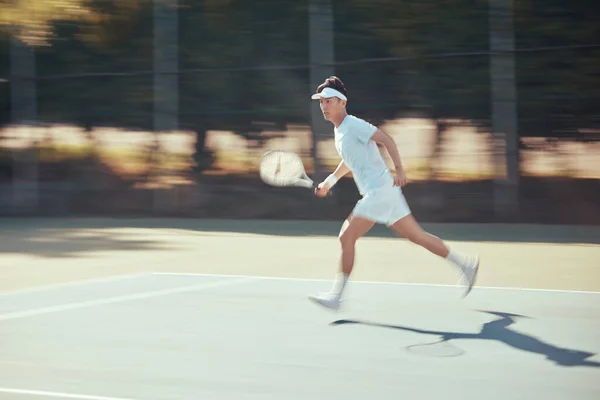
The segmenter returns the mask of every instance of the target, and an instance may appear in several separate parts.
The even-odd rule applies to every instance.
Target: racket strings
[[[263,179],[273,184],[283,185],[288,184],[304,175],[304,168],[301,160],[295,155],[283,152],[273,152],[266,155],[261,162],[260,168],[260,172]]]

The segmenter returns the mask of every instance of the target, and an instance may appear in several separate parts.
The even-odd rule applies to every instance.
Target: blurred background
[[[351,176],[340,181],[331,198],[321,199],[302,188],[270,188],[258,178],[258,163],[263,152],[276,147],[301,153],[309,174],[321,180],[340,162],[333,146],[333,126],[323,119],[310,95],[325,78],[334,74],[344,81],[349,94],[348,112],[378,125],[395,138],[411,183],[404,191],[417,218],[424,222],[512,222],[599,224],[600,174],[600,6],[596,0],[5,0],[0,3],[0,216],[46,215],[171,216],[203,218],[344,219],[359,198]]]

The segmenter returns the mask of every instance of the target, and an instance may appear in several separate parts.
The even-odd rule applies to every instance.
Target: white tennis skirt
[[[353,215],[368,219],[388,226],[392,225],[399,220],[410,214],[411,210],[400,187],[396,186],[385,186],[372,192],[368,193],[361,199],[357,203],[353,211]]]

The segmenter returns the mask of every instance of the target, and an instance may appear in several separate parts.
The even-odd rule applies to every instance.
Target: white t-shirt
[[[377,127],[361,119],[351,115],[347,115],[340,125],[334,128],[336,150],[346,165],[350,168],[359,191],[363,196],[377,189],[387,185],[393,185],[393,178],[378,148],[377,143],[371,140],[372,135],[376,132]]]

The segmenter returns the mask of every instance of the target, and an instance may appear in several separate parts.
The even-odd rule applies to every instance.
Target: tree
[[[597,123],[596,105],[600,95],[597,89],[600,85],[600,77],[597,72],[597,67],[600,62],[600,47],[597,42],[599,32],[597,23],[596,2],[588,0],[575,2],[564,0],[552,0],[545,2],[543,8],[539,2],[532,0],[516,2],[516,39],[519,47],[539,48],[539,51],[521,53],[517,55],[517,74],[519,93],[519,130],[523,136],[564,137],[577,138],[581,129],[594,127]],[[560,47],[554,50],[543,50],[552,47]]]
[[[307,93],[306,87],[307,73],[306,69],[281,69],[268,67],[305,64],[307,57],[306,36],[307,32],[306,5],[294,3],[283,8],[277,0],[262,0],[250,2],[241,0],[217,1],[190,1],[182,5],[181,22],[180,62],[182,70],[189,70],[180,76],[181,96],[181,120],[186,127],[190,127],[197,132],[197,163],[206,168],[208,155],[204,148],[207,130],[215,129],[232,131],[250,140],[259,140],[263,129],[284,131],[289,123],[306,123],[308,119],[308,107],[303,93]]]

